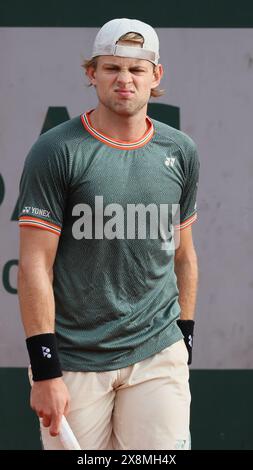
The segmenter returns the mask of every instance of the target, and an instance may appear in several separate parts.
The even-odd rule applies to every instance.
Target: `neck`
[[[91,113],[90,118],[92,126],[97,130],[102,133],[113,139],[117,140],[133,142],[141,138],[145,133],[147,129],[146,116],[147,106],[140,110],[136,115],[130,116],[121,115],[114,112],[104,107],[100,102],[96,109]]]

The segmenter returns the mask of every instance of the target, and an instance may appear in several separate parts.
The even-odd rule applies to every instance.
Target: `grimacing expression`
[[[97,65],[96,69],[89,67],[87,74],[91,82],[96,88],[99,101],[107,108],[116,113],[122,115],[130,116],[135,114],[141,109],[147,106],[152,88],[156,88],[160,82],[162,74],[162,68],[160,64],[155,68],[151,62],[141,59],[110,56],[99,56],[97,59]]]

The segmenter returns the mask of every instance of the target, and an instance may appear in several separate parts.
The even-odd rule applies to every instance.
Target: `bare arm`
[[[35,228],[24,227],[20,229],[20,257],[18,275],[18,289],[21,314],[25,332],[27,337],[45,333],[54,333],[55,327],[55,315],[54,298],[52,285],[53,273],[53,266],[58,245],[58,236],[50,232]],[[58,435],[62,415],[67,413],[69,398],[68,391],[61,377],[57,378],[34,382],[32,387],[31,396],[31,406],[38,415],[43,418],[43,424],[50,427],[50,435]]]
[[[175,271],[177,278],[179,293],[179,302],[181,309],[181,313],[180,318],[183,320],[193,320],[194,318],[196,301],[198,277],[198,272],[197,257],[193,243],[191,225],[180,232],[180,244],[175,254]]]
[[[52,286],[53,272],[52,270],[58,244],[58,236],[40,229],[24,227],[20,229],[20,252],[18,276],[18,289],[21,314],[25,332],[27,337],[43,333],[53,333],[55,328],[55,316],[54,299]]]

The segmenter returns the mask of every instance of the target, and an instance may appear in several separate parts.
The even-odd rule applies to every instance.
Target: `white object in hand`
[[[81,450],[81,448],[74,434],[65,417],[64,415],[62,418],[59,436],[60,439],[62,444],[66,450]]]

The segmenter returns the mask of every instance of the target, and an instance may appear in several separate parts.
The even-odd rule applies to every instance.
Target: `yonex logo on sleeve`
[[[36,207],[29,206],[25,206],[23,210],[22,209],[22,213],[31,213],[31,215],[41,216],[49,218],[50,216],[50,211],[45,209],[41,209]]]
[[[50,348],[42,346],[42,350],[43,354],[44,357],[50,359],[52,357],[50,353]]]

